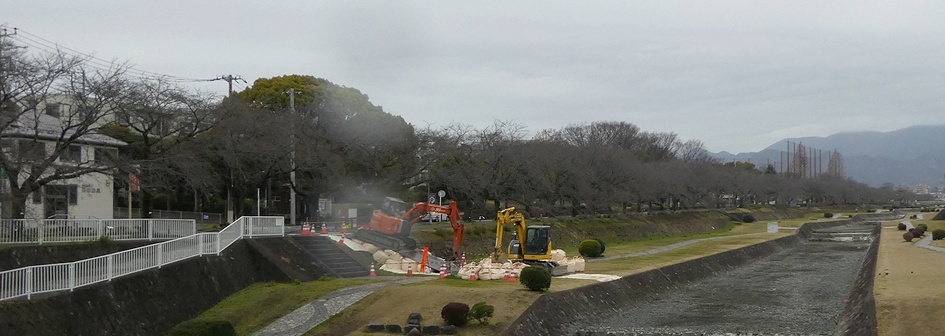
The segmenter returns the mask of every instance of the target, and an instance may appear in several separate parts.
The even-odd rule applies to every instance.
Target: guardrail
[[[194,235],[196,231],[196,224],[194,220],[188,219],[2,219],[0,223],[0,244],[9,243],[35,243],[39,244],[50,243],[92,241],[104,237],[114,240],[141,240],[170,239]]]
[[[77,288],[127,275],[195,257],[211,254],[219,254],[236,241],[240,239],[267,236],[284,236],[284,217],[242,217],[219,232],[194,234],[168,241],[74,262],[31,266],[0,272],[0,300],[24,297],[31,299],[33,295],[66,290],[72,291]]]

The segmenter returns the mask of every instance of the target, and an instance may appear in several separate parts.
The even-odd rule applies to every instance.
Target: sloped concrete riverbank
[[[860,233],[864,227],[876,235],[879,231],[878,224],[871,221],[899,215],[890,214],[883,216],[861,216],[851,221],[809,223],[800,228],[797,235],[767,242],[625,277],[618,280],[544,295],[505,331],[507,335],[760,335],[876,334],[875,309],[872,304],[872,278],[876,255],[876,239],[864,240],[817,242],[807,240],[821,230],[835,231],[838,226],[850,226]]]

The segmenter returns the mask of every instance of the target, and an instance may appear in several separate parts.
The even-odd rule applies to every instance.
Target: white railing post
[[[106,232],[105,224],[104,220],[98,220],[97,231],[97,236],[100,237],[104,236]]]
[[[221,249],[222,231],[216,233],[216,254],[219,256],[221,253]]]
[[[28,301],[29,300],[31,299],[32,289],[32,265],[25,270],[25,287]]]
[[[202,256],[204,251],[203,250],[203,236],[201,235],[195,235],[197,242],[198,253],[197,254],[198,256]]]
[[[159,243],[157,247],[157,264],[159,269],[163,265],[164,255],[164,246],[167,245],[163,243]]]
[[[251,238],[253,237],[253,231],[254,227],[253,223],[254,219],[253,217],[246,217],[248,222],[248,237]]]
[[[109,255],[106,259],[107,277],[108,281],[111,281],[113,277],[113,255]]]
[[[68,270],[69,274],[69,288],[70,292],[74,290],[76,284],[76,280],[75,263],[71,263]]]
[[[43,244],[44,238],[45,220],[38,220],[37,236],[38,242],[39,244]]]
[[[279,226],[280,225],[282,229],[280,230],[282,231],[281,234],[282,237],[285,237],[285,226],[284,219],[280,220],[281,219],[277,219],[276,222]]]
[[[145,219],[145,223],[147,223],[148,229],[148,239],[149,241],[153,240],[154,224],[154,223],[153,219]]]

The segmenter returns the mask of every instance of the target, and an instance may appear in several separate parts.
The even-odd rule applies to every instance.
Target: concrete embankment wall
[[[740,266],[797,244],[813,230],[849,224],[851,221],[807,223],[798,230],[798,234],[657,269],[629,276],[616,280],[543,295],[506,329],[504,335],[555,335],[566,334],[568,326],[577,323],[585,324],[592,323],[601,317],[614,314],[622,308],[638,302],[656,299],[666,292],[699,280]],[[854,324],[851,330],[857,325],[866,325],[870,313],[873,313],[873,323],[875,327],[875,308],[857,309],[851,306],[855,302],[847,301],[844,318]],[[872,301],[872,271],[861,270],[857,283],[864,291],[869,280],[869,292],[868,299]],[[871,251],[865,264],[872,264],[875,269],[875,251]],[[857,302],[866,302],[867,298],[865,292],[855,295]],[[854,218],[852,222],[864,222],[875,218]]]
[[[220,256],[204,256],[76,290],[72,293],[61,293],[31,300],[19,300],[0,302],[0,334],[9,335],[165,335],[174,325],[195,317],[227,297],[256,282],[273,281],[288,281],[307,274],[307,281],[318,276],[315,269],[300,269],[310,264],[309,259],[286,238],[269,238],[237,241]]]

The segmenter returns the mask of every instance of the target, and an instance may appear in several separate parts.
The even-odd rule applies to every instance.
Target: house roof
[[[66,126],[58,118],[42,113],[26,113],[22,114],[6,129],[0,134],[4,137],[31,138],[35,137],[46,140],[55,141],[61,138],[68,138],[74,134],[75,130],[65,130]],[[89,131],[79,137],[75,142],[85,144],[118,147],[128,145],[125,142],[94,131]]]

